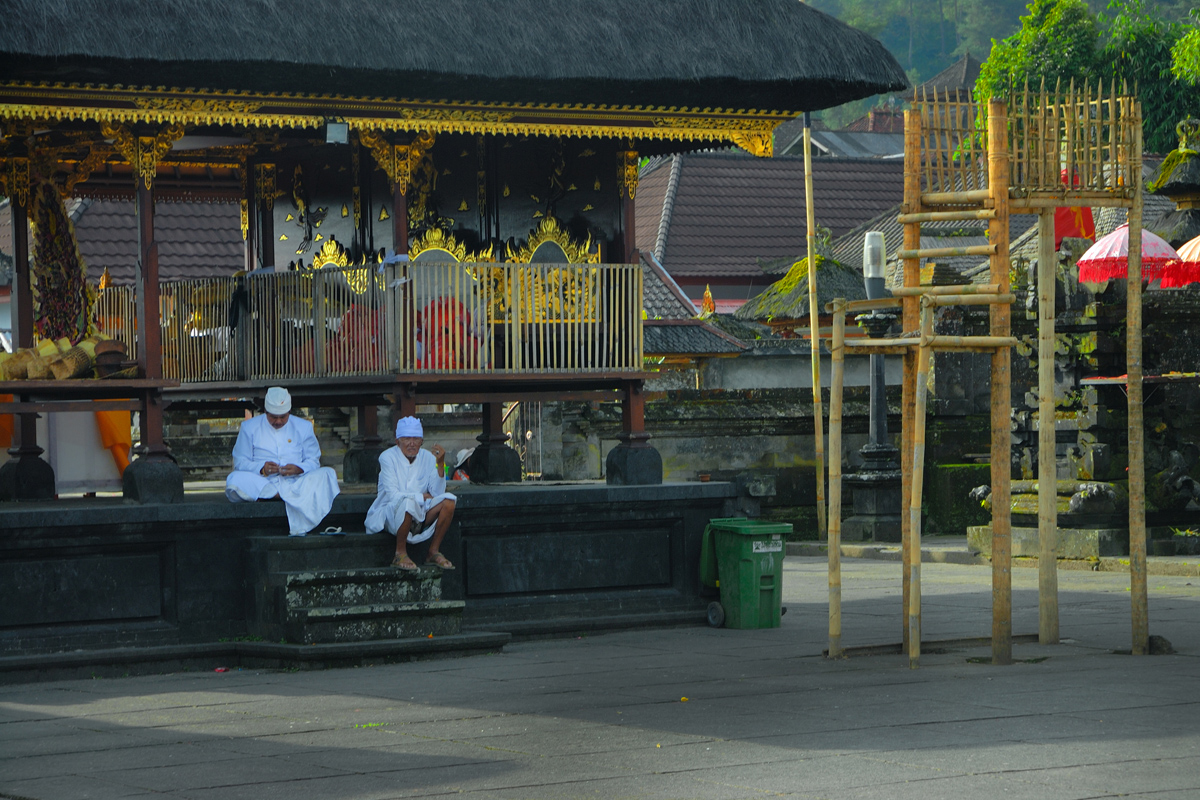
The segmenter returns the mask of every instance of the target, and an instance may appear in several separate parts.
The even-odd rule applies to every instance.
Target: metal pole
[[[814,427],[814,437],[818,539],[826,539],[826,535],[824,429],[820,372],[819,306],[817,288],[817,270],[815,260],[815,217],[811,162],[811,126],[809,112],[804,112],[803,138],[805,173],[805,185],[809,310]]]
[[[1039,374],[1038,482],[1039,566],[1039,643],[1044,644],[1057,644],[1059,640],[1059,621],[1057,567],[1057,517],[1056,418],[1054,390],[1055,366],[1055,313],[1056,271],[1054,209],[1044,209],[1039,214],[1039,251],[1038,274],[1039,326],[1038,356]]]

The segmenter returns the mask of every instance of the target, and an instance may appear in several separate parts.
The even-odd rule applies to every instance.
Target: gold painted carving
[[[273,210],[274,201],[276,196],[276,166],[272,164],[256,164],[255,168],[256,178],[256,197],[265,204],[268,210]]]
[[[146,112],[149,118],[159,122],[168,121],[173,122],[185,118],[194,123],[221,124],[232,118],[242,117],[257,112],[264,105],[262,102],[231,99],[218,99],[198,97],[142,97],[135,100],[137,107]]]
[[[105,122],[100,126],[106,138],[113,138],[113,146],[133,168],[136,177],[140,177],[146,189],[152,188],[157,166],[165,154],[170,151],[173,144],[184,135],[183,125],[173,124],[163,129],[153,136],[134,136],[128,127]]]
[[[30,163],[27,158],[19,157],[8,158],[8,167],[5,177],[5,193],[16,201],[19,206],[29,209],[30,181]]]
[[[734,144],[757,157],[771,157],[773,153],[773,132],[769,131],[764,133],[760,132],[748,133],[735,133],[730,137]]]
[[[64,196],[71,196],[75,187],[88,179],[93,172],[104,163],[113,151],[112,147],[106,143],[102,142],[92,142],[89,146],[89,151],[86,157],[76,163],[74,169],[67,175],[63,191]]]
[[[407,194],[411,186],[413,172],[432,147],[435,140],[435,135],[425,130],[418,134],[409,145],[393,145],[379,130],[365,129],[358,132],[361,143],[370,149],[377,163],[388,177],[393,186],[398,186],[402,194]]]
[[[622,197],[626,197],[631,200],[635,197],[639,179],[638,152],[630,150],[618,152],[618,179]]]
[[[464,262],[467,256],[465,244],[460,243],[453,234],[438,228],[431,228],[419,237],[411,241],[408,255],[411,262],[415,260],[421,253],[429,251],[438,251],[447,253],[455,262]]]
[[[326,267],[343,268],[349,266],[349,260],[344,248],[333,238],[327,240],[313,256],[311,269],[315,270]]]
[[[572,240],[567,230],[561,226],[556,218],[548,216],[543,218],[536,229],[532,231],[528,240],[521,248],[514,250],[510,245],[507,249],[506,261],[518,263],[530,263],[534,254],[541,245],[551,243],[558,245],[566,255],[568,263],[600,263],[600,254],[598,245],[593,253],[590,234],[581,245]]]

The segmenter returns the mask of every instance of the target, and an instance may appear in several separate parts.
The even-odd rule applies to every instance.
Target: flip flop
[[[391,562],[390,566],[397,569],[408,572],[413,572],[419,569],[415,563],[406,555],[396,555]]]
[[[454,570],[455,566],[443,555],[439,552],[430,554],[426,561],[426,566],[436,566],[444,570]]]
[[[345,535],[345,534],[341,527],[331,526],[319,532],[324,535]]]

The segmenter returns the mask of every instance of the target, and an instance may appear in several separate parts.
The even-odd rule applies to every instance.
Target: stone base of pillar
[[[898,470],[869,470],[865,470],[844,476],[844,486],[852,491],[854,515],[843,521],[843,541],[900,542],[902,513],[901,474]]]
[[[883,515],[879,516],[855,516],[842,521],[842,542],[856,542],[863,541],[896,543],[902,541],[901,519],[899,515]]]
[[[123,496],[125,500],[141,504],[166,503],[178,503],[184,500],[183,472],[173,459],[160,457],[140,457],[133,460],[125,470],[122,477]]]
[[[606,481],[608,485],[656,485],[663,483],[663,469],[661,456],[655,448],[645,445],[632,445],[620,443],[610,451],[606,460]]]
[[[350,483],[373,484],[377,483],[380,469],[378,460],[380,456],[387,448],[380,445],[370,446],[356,444],[346,451],[343,461],[342,479],[344,483]]]
[[[24,455],[11,459],[0,466],[0,501],[46,500],[55,497],[55,475],[52,467],[41,457],[33,455]]]
[[[467,468],[471,483],[497,483],[520,482],[522,478],[520,455],[507,444],[481,443],[472,454],[467,464]]]

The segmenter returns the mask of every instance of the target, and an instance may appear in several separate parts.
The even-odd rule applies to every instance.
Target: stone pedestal
[[[866,446],[860,451],[866,462],[858,472],[844,476],[843,485],[852,491],[854,515],[843,522],[843,541],[901,542],[902,497],[901,488],[901,473],[896,467],[897,448],[873,443]]]
[[[172,458],[143,456],[136,459],[126,468],[122,477],[124,500],[140,504],[163,503],[178,503],[184,500],[183,472]]]
[[[379,457],[387,448],[381,444],[377,445],[356,444],[346,451],[343,460],[342,478],[344,483],[352,483],[373,484],[377,483],[379,471]]]
[[[469,458],[467,468],[472,483],[501,483],[518,482],[522,481],[521,463],[519,454],[505,443],[483,441],[484,437],[479,437],[481,442]]]
[[[51,499],[55,496],[55,476],[52,467],[38,455],[26,454],[12,458],[0,466],[0,501],[40,500]]]
[[[610,451],[606,460],[606,481],[608,485],[654,485],[661,484],[663,480],[662,457],[656,449],[643,443],[635,444],[620,443]]]

